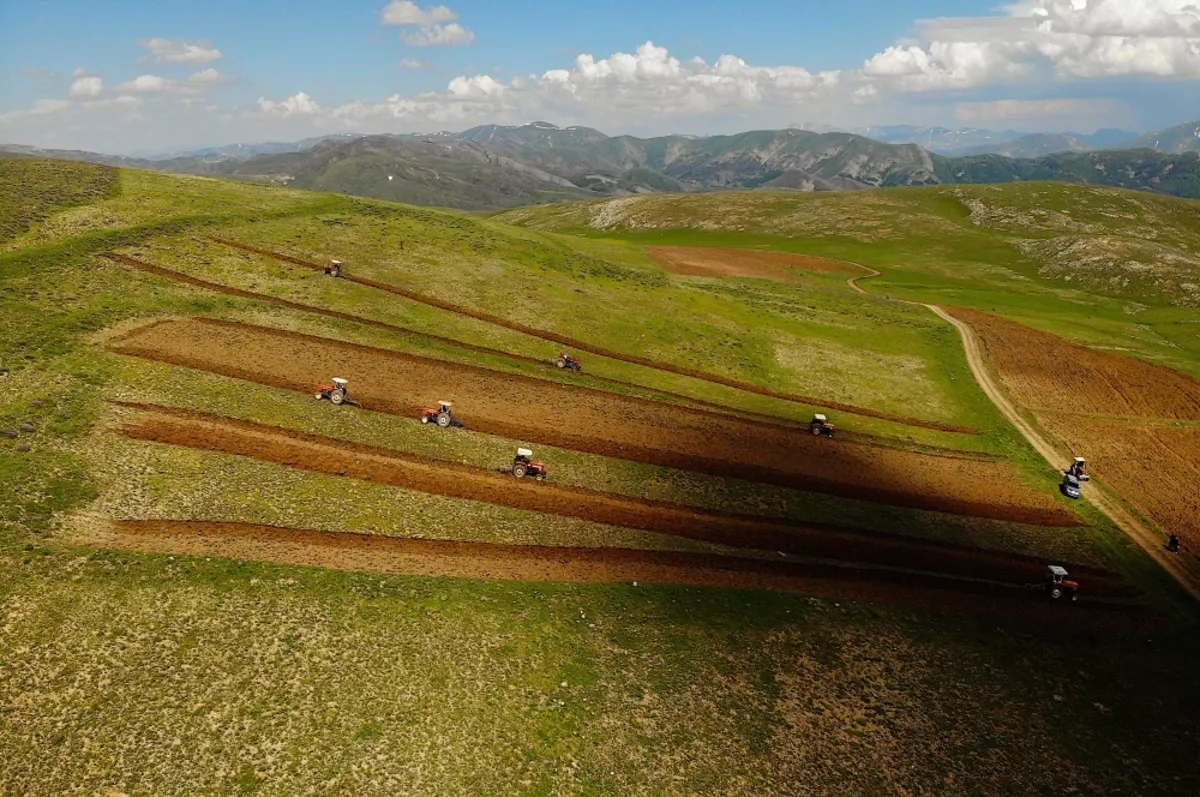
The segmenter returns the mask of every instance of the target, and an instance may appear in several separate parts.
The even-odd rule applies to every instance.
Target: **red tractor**
[[[1072,463],[1066,472],[1067,474],[1075,476],[1078,481],[1084,482],[1089,481],[1090,477],[1086,470],[1087,466],[1086,459],[1082,457],[1074,457]]]
[[[453,426],[459,428],[465,428],[465,425],[452,415],[451,402],[440,401],[437,408],[423,408],[421,412],[420,419],[423,424],[435,423],[438,427],[445,428]]]
[[[330,263],[324,266],[323,269],[324,274],[335,277],[341,277],[342,264],[340,260],[332,259]]]
[[[347,380],[342,378],[335,378],[331,379],[331,384],[322,384],[317,386],[315,392],[315,398],[318,400],[328,400],[335,405],[340,405],[344,403],[355,405],[358,403],[349,398],[346,388]]]
[[[578,357],[572,356],[564,352],[560,354],[555,362],[558,369],[568,369],[577,372],[581,372],[581,363]]]
[[[1045,586],[1048,596],[1055,601],[1068,597],[1072,601],[1076,601],[1078,597],[1079,585],[1076,581],[1069,580],[1067,571],[1063,567],[1055,565],[1048,565],[1045,581]]]
[[[819,436],[823,435],[832,438],[836,428],[834,424],[828,422],[825,415],[820,413],[814,415],[809,425],[810,432],[815,436]]]
[[[523,448],[517,448],[517,454],[514,458],[511,469],[514,476],[521,478],[527,475],[533,476],[538,481],[545,480],[547,473],[546,465],[539,461],[532,461],[533,452],[529,449]]]

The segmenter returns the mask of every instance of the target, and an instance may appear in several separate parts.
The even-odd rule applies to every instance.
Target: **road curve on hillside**
[[[968,324],[955,318],[939,306],[924,304],[931,311],[957,329],[962,340],[967,360],[977,382],[992,402],[1049,464],[1061,473],[1070,465],[1069,461],[1021,415],[1017,408],[1002,391],[987,366],[984,353],[977,335]],[[1187,568],[1183,555],[1167,553],[1162,542],[1161,536],[1129,512],[1120,501],[1093,479],[1082,494],[1168,572],[1193,597],[1200,601],[1200,586],[1194,573]]]
[[[920,304],[953,326],[959,333],[970,369],[980,387],[997,408],[1048,463],[1060,473],[1070,465],[1068,459],[1030,423],[1020,413],[1016,406],[1007,398],[989,369],[978,337],[970,325],[954,317],[939,306],[926,303],[908,302],[914,304]],[[1082,494],[1172,576],[1193,598],[1200,600],[1200,580],[1186,565],[1185,555],[1171,554],[1166,551],[1159,534],[1142,522],[1105,488],[1093,480]],[[855,264],[869,273],[848,279],[847,283],[854,291],[872,296],[858,284],[858,280],[882,275],[880,271],[861,264]]]

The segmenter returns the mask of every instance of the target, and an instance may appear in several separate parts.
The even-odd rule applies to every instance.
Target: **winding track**
[[[927,303],[909,302],[920,304],[951,325],[959,332],[968,364],[979,386],[998,409],[1056,472],[1061,473],[1070,465],[1069,460],[1027,420],[1005,394],[987,366],[986,358],[977,335],[970,325],[956,318],[939,306]],[[1119,500],[1093,478],[1083,495],[1173,577],[1179,585],[1195,599],[1200,601],[1200,581],[1182,558],[1165,551],[1160,535],[1132,514]],[[878,276],[882,272],[866,266],[859,266],[872,273],[848,279],[849,286],[860,293],[871,295],[858,285],[858,280]]]

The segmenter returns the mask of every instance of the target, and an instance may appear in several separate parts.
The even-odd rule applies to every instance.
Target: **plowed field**
[[[802,430],[783,428],[672,405],[262,327],[198,319],[159,322],[134,330],[109,344],[116,351],[304,392],[333,375],[349,378],[351,394],[368,408],[413,417],[420,408],[438,400],[456,401],[463,420],[475,431],[653,464],[884,503],[1042,525],[1077,525],[1076,517],[1051,497],[1022,487],[1007,463],[965,460],[836,440],[816,439]]]
[[[417,575],[587,583],[640,582],[780,591],[839,598],[893,601],[1033,617],[1057,617],[1068,611],[1073,622],[1103,625],[1160,624],[1164,619],[1142,606],[1086,601],[1066,607],[1052,605],[1016,585],[976,582],[930,575],[810,563],[757,560],[688,553],[601,548],[561,548],[424,540],[401,540],[371,535],[232,523],[181,522],[158,520],[130,520],[113,522],[110,529],[90,532],[86,543],[132,550],[250,559],[396,575]]]
[[[601,347],[591,342],[577,339],[456,304],[399,286],[344,273],[341,278],[401,296],[412,301],[479,320],[578,350],[625,362],[697,379],[756,394],[837,410],[842,412],[881,419],[918,427],[968,434],[980,434],[978,429],[922,419],[906,417],[810,396],[788,393],[736,379]],[[322,269],[324,265],[282,253],[223,238],[211,237],[214,242],[316,270]]]
[[[1200,382],[1167,368],[1129,357],[1089,349],[1058,337],[983,312],[954,307],[951,314],[971,325],[983,341],[990,360],[1018,404],[1031,410],[1068,408],[1075,412],[1099,415],[1200,421]]]
[[[578,488],[516,479],[511,475],[285,429],[172,408],[126,404],[140,411],[121,431],[137,439],[212,450],[434,494],[644,530],[742,548],[782,552],[808,557],[937,572],[958,577],[1021,581],[1039,573],[1043,560],[1034,557],[985,551],[966,546],[924,541],[885,533],[702,510]],[[1077,572],[1090,574],[1093,588],[1102,583],[1115,589],[1118,576],[1096,568],[1072,565]]]
[[[1108,419],[1085,418],[1066,414],[1045,412],[1039,415],[1041,422],[1073,451],[1086,452],[1090,469],[1097,477],[1118,491],[1125,499],[1148,515],[1167,532],[1179,534],[1188,546],[1200,551],[1200,427],[1173,427]]]
[[[845,273],[860,273],[855,267],[818,257],[782,252],[727,248],[660,246],[649,246],[644,249],[652,259],[669,272],[692,276],[745,277],[792,281],[798,279],[785,269],[790,268],[813,271]]]

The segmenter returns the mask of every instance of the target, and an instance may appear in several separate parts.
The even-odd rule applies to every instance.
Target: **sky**
[[[608,0],[604,2],[447,0],[446,4],[392,0],[0,0],[0,142],[125,154],[158,154],[238,142],[287,141],[334,133],[428,132],[534,121],[591,126],[610,134],[727,133],[808,123],[844,127],[903,124],[1087,133],[1106,126],[1145,132],[1200,118],[1200,0],[909,0]]]

